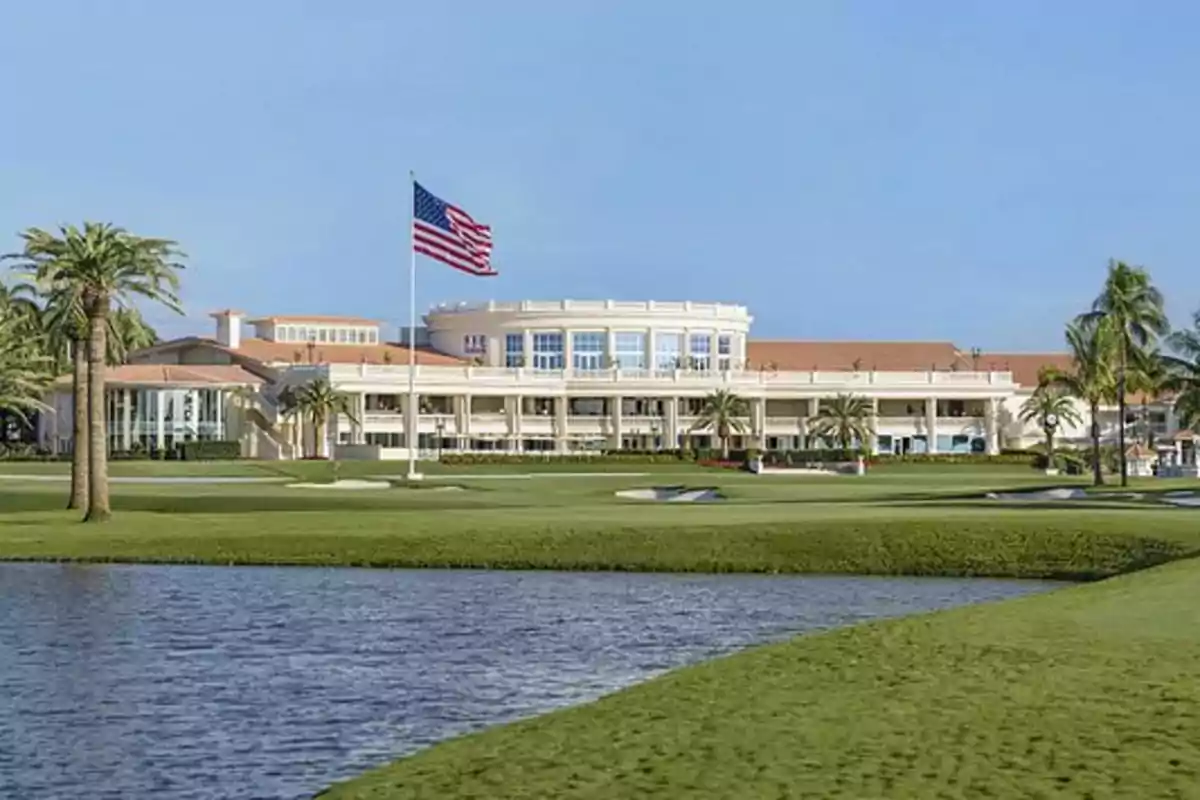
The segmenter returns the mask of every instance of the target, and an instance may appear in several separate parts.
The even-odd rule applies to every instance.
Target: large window
[[[599,370],[604,368],[604,358],[606,334],[602,332],[574,332],[572,336],[572,367],[577,370]]]
[[[505,366],[511,368],[517,368],[525,366],[524,340],[524,333],[508,333],[505,337]]]
[[[645,334],[641,332],[617,332],[614,337],[614,360],[619,368],[630,370],[641,370],[646,368],[646,357]]]
[[[696,332],[689,335],[689,365],[691,369],[707,371],[712,369],[712,353],[711,349],[712,341],[710,332]]]
[[[564,368],[564,338],[562,333],[554,332],[550,333],[533,333],[533,346],[532,365],[535,370],[560,370]]]
[[[732,336],[728,334],[721,334],[718,338],[718,369],[722,371],[729,371],[732,367]]]
[[[677,333],[656,333],[655,338],[655,368],[659,370],[672,370],[681,366],[680,362],[682,354],[682,335]]]

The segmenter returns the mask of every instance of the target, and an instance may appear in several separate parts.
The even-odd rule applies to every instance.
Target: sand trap
[[[351,479],[347,479],[328,483],[299,483],[287,484],[288,488],[299,489],[324,489],[347,490],[391,489],[391,483],[384,481],[375,481]]]
[[[711,502],[723,499],[715,488],[662,487],[650,488],[623,490],[615,492],[616,496],[621,498],[656,502]]]
[[[1075,500],[1085,499],[1087,495],[1083,489],[1075,488],[1056,488],[1044,490],[1025,492],[999,493],[989,493],[985,496],[989,499],[1007,501],[1020,501],[1025,502]]]
[[[757,474],[764,475],[783,475],[806,476],[838,476],[844,473],[825,469],[803,468],[773,468],[764,468]]]
[[[1174,491],[1166,494],[1161,498],[1162,502],[1175,506],[1200,508],[1200,499],[1195,492],[1187,491]]]

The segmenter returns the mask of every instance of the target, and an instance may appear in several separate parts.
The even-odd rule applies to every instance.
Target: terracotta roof
[[[747,345],[747,359],[752,369],[771,365],[780,370],[801,370],[852,371],[856,364],[862,371],[922,371],[929,370],[970,369],[969,359],[965,359],[952,342],[908,342],[868,341],[858,342],[782,341],[748,340]]]
[[[1073,360],[1068,353],[993,353],[988,352],[982,354],[978,360],[980,371],[1012,371],[1014,382],[1020,386],[1033,388],[1038,385],[1040,371],[1046,367],[1052,367],[1069,372],[1073,367]]]
[[[105,369],[105,382],[112,385],[140,385],[147,386],[170,385],[200,386],[213,385],[257,385],[263,383],[262,379],[239,366],[224,365],[127,364]],[[72,377],[68,375],[55,380],[56,385],[71,385]]]
[[[339,324],[367,326],[379,326],[379,321],[356,317],[340,316],[305,315],[274,315],[247,320],[251,323],[261,323],[265,322],[278,323],[296,323]]]
[[[1127,447],[1126,452],[1127,457],[1138,459],[1146,459],[1154,457],[1156,454],[1154,450],[1140,443],[1136,443]]]

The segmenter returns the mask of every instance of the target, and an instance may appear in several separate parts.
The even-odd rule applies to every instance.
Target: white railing
[[[604,369],[597,370],[512,368],[464,366],[416,366],[416,376],[420,382],[455,384],[468,381],[484,385],[539,386],[559,386],[572,383],[610,383],[697,386],[716,388],[808,386],[847,391],[858,389],[926,386],[966,388],[1010,387],[1014,385],[1011,372],[872,371],[866,372],[832,371],[765,371],[640,370]],[[321,367],[331,382],[375,381],[396,384],[406,383],[408,375],[408,365],[334,364]]]
[[[734,304],[712,303],[685,301],[627,301],[605,300],[575,300],[565,299],[554,301],[527,301],[442,304],[432,307],[430,313],[441,314],[491,312],[554,312],[569,311],[596,312],[601,311],[686,313],[706,316],[744,318],[748,317],[748,309],[744,306]]]

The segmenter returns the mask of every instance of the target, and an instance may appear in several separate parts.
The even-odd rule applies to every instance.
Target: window
[[[563,333],[553,332],[555,333],[533,333],[533,368],[539,370],[559,370],[564,368]]]
[[[677,333],[658,333],[655,337],[655,368],[659,370],[672,370],[680,367],[682,336]]]
[[[572,335],[572,367],[577,370],[601,370],[604,366],[604,356],[606,335],[602,332],[577,332]]]
[[[505,337],[505,366],[509,368],[517,368],[525,366],[524,345],[524,333],[508,333]]]
[[[351,332],[346,329],[342,328],[338,330],[338,343],[343,344],[347,343],[349,340],[349,336]]]
[[[722,334],[718,336],[718,369],[722,371],[729,371],[732,367],[732,336],[728,334]]]
[[[321,343],[328,343],[328,330],[324,328],[320,328],[318,331],[317,341]]]
[[[619,368],[631,370],[641,370],[646,368],[645,334],[640,332],[616,332],[614,339],[614,360]]]
[[[364,437],[366,444],[386,448],[398,448],[403,446],[402,434],[398,433],[366,433]]]
[[[367,342],[370,344],[377,344],[378,340],[378,334],[376,330],[369,330],[367,336]]]
[[[465,354],[472,355],[481,355],[486,353],[487,336],[482,334],[466,334],[464,338],[463,350]]]
[[[712,369],[711,334],[707,332],[689,334],[689,367],[694,370],[707,371]]]

